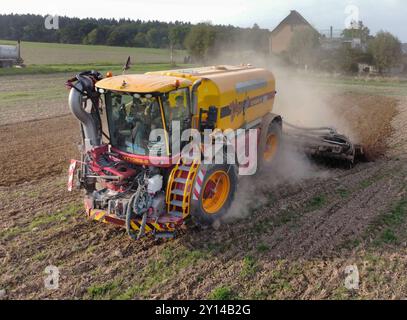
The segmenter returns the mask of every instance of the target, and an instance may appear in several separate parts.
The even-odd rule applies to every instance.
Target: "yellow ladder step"
[[[170,204],[178,207],[183,208],[183,202],[181,201],[176,200],[172,200],[170,203]]]
[[[186,184],[187,180],[188,179],[182,178],[177,178],[173,180],[178,183]]]
[[[171,193],[172,194],[182,196],[184,195],[184,191],[183,190],[175,189],[176,190],[172,190]]]

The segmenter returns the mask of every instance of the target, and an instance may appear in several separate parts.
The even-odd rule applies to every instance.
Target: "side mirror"
[[[216,107],[212,106],[210,106],[208,111],[207,126],[210,129],[214,129],[216,125],[218,114],[218,110]]]
[[[215,106],[211,106],[208,110],[200,110],[200,118],[199,116],[200,130],[202,131],[206,129],[211,129],[213,130],[215,128],[218,116],[218,110]],[[207,115],[206,116],[204,120],[203,114]]]

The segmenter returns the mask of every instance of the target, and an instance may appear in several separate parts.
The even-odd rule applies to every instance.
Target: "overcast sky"
[[[363,0],[225,0],[205,0],[201,1],[187,0],[72,0],[68,1],[46,0],[1,0],[0,13],[17,13],[54,14],[81,17],[87,17],[126,18],[148,20],[173,21],[177,20],[194,22],[209,21],[215,24],[231,24],[244,27],[249,27],[257,23],[263,28],[273,29],[293,8],[298,11],[318,30],[328,29],[331,25],[336,29],[342,29],[351,17],[359,16],[374,33],[383,29],[391,32],[398,36],[403,42],[407,42],[407,0],[383,0],[379,1]]]

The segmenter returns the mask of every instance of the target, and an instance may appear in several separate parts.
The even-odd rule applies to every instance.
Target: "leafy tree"
[[[337,58],[336,61],[338,63],[339,67],[340,70],[346,73],[357,73],[359,70],[358,62],[359,62],[357,57],[359,53],[359,50],[354,49],[348,46],[342,46],[336,53]]]
[[[137,31],[136,26],[135,26],[131,24],[125,24],[114,27],[113,29],[110,33],[107,39],[107,43],[108,45],[127,46],[131,46],[133,43],[134,37]]]
[[[160,46],[161,40],[161,36],[159,31],[155,28],[151,28],[147,33],[147,36],[146,36],[149,46],[150,47],[155,48],[159,48]]]
[[[189,29],[187,29],[181,25],[174,25],[169,28],[169,43],[176,48],[182,48],[185,38],[189,31]]]
[[[316,54],[319,48],[320,48],[319,35],[316,31],[310,28],[308,28],[295,30],[288,48],[288,54],[292,62],[296,63],[295,64],[304,66],[307,65],[314,65],[316,62]]]
[[[106,26],[102,26],[95,28],[84,38],[83,43],[85,44],[96,45],[100,45],[106,43],[106,39],[110,32],[110,28]]]
[[[367,43],[370,37],[370,29],[364,25],[362,21],[360,21],[356,23],[351,26],[353,27],[343,30],[342,35],[342,37],[349,39],[353,39],[357,38],[361,39],[362,44],[363,43]]]
[[[212,25],[205,23],[201,23],[193,27],[186,38],[185,43],[187,48],[191,55],[199,61],[203,61],[211,54],[211,50],[215,42],[216,37],[216,33]]]
[[[123,34],[117,29],[113,29],[107,38],[106,44],[108,45],[115,46],[123,45],[125,38]]]
[[[147,39],[146,34],[142,32],[138,32],[136,36],[134,38],[133,42],[135,47],[147,47],[148,45],[148,43]]]
[[[402,56],[402,46],[400,40],[389,32],[380,31],[373,40],[370,41],[369,46],[369,50],[373,57],[373,60],[375,65],[381,74],[387,69],[395,66],[401,62]]]

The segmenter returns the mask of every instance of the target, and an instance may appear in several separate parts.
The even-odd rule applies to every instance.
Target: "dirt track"
[[[0,126],[0,170],[2,177],[0,188],[0,289],[6,289],[6,298],[162,298],[166,299],[243,298],[273,299],[358,298],[405,298],[407,294],[407,236],[406,232],[407,190],[407,163],[403,161],[405,136],[400,124],[405,122],[405,100],[398,97],[372,97],[345,93],[337,98],[338,107],[348,111],[357,106],[355,130],[360,132],[375,162],[363,163],[350,170],[319,168],[309,163],[296,179],[285,179],[285,168],[270,175],[263,187],[246,190],[252,197],[262,195],[256,206],[250,201],[244,201],[245,213],[240,220],[221,226],[221,230],[189,230],[173,241],[160,244],[148,239],[136,243],[129,240],[123,231],[86,220],[82,211],[80,193],[66,193],[66,170],[69,159],[77,154],[78,123],[69,116],[26,121]],[[354,264],[358,265],[361,281],[359,291],[349,291],[344,286],[344,267]],[[60,272],[59,289],[55,291],[44,289],[45,268],[50,265],[58,266]],[[251,177],[243,185],[253,185]]]

